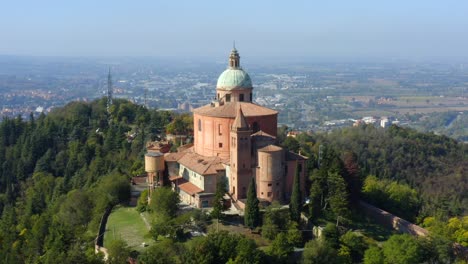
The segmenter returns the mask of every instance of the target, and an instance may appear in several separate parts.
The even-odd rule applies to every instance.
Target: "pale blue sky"
[[[242,56],[257,56],[387,57],[468,57],[468,0],[453,1],[449,0],[431,1],[402,0],[384,1],[375,0],[317,1],[265,1],[222,1],[182,0],[158,1],[116,0],[33,0],[2,0],[0,7],[0,54],[25,55],[94,56],[98,55],[141,56],[179,55],[184,56],[218,56],[229,51],[234,39]]]

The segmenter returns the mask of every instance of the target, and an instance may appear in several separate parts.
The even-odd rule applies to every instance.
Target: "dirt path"
[[[144,222],[148,230],[152,229],[151,228],[151,226],[146,218],[143,214],[144,213],[140,213],[140,215]]]

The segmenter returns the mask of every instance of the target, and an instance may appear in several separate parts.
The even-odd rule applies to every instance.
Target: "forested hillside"
[[[130,176],[143,172],[143,156],[146,140],[154,139],[166,130],[176,133],[184,133],[190,130],[190,118],[163,111],[150,110],[124,100],[116,100],[111,109],[112,117],[109,123],[105,99],[88,103],[71,103],[37,119],[4,119],[0,124],[0,263],[102,263],[102,258],[94,254],[94,243],[99,221],[105,209],[128,199],[130,194]],[[451,228],[444,236],[452,241],[466,242],[462,233],[464,226],[458,218],[447,218],[467,214],[468,202],[468,159],[467,146],[444,136],[419,133],[410,129],[393,126],[387,129],[375,128],[370,125],[337,130],[328,134],[300,134],[297,138],[285,137],[285,128],[279,129],[279,141],[286,147],[309,157],[311,214],[312,218],[320,217],[316,210],[322,211],[324,218],[349,223],[353,216],[348,207],[357,199],[365,199],[376,205],[407,218],[418,222],[428,216],[423,224],[435,230],[447,225],[443,221],[449,221]],[[280,252],[272,249],[284,242],[285,233],[272,232],[282,225],[268,208],[264,214],[262,235],[272,240],[270,256]],[[305,257],[319,247],[311,242],[306,246]],[[142,259],[148,258],[154,250],[163,255],[164,248],[152,247]],[[294,248],[288,243],[288,251],[276,259],[284,259]],[[256,258],[264,253],[254,250],[254,254],[246,254]],[[195,245],[187,259],[195,259],[190,255],[197,250]],[[356,259],[365,258],[361,249]],[[256,246],[250,242],[247,252]],[[239,248],[237,254],[246,251]],[[297,231],[297,225],[290,230]],[[216,247],[213,254],[219,251]]]
[[[408,186],[416,190],[420,205],[413,208],[414,216],[424,217],[429,216],[440,216],[444,218],[468,214],[468,145],[456,141],[445,136],[441,136],[430,133],[421,133],[412,129],[395,126],[385,129],[372,126],[360,126],[336,130],[328,134],[318,134],[308,135],[304,133],[297,137],[297,141],[289,139],[284,140],[286,145],[300,150],[307,155],[312,157],[310,167],[311,171],[318,166],[319,149],[321,144],[322,149],[331,149],[346,162],[351,156],[357,162],[361,178],[361,185],[365,184],[365,176],[373,175],[388,187],[393,182],[403,186]],[[406,204],[412,201],[401,201]],[[377,202],[376,206],[383,206]]]
[[[0,124],[0,208],[1,215],[0,226],[0,263],[100,263],[101,259],[94,254],[94,242],[100,218],[107,207],[128,199],[130,192],[129,178],[135,173],[142,170],[142,163],[145,141],[164,130],[165,126],[172,118],[171,113],[162,111],[149,110],[124,100],[115,100],[112,109],[112,122],[108,122],[105,98],[91,103],[82,103],[74,102],[36,119],[23,120],[19,117],[14,119],[4,119]],[[127,138],[126,132],[130,132],[135,137]]]

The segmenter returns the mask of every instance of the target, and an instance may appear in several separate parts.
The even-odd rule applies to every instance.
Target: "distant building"
[[[360,120],[356,120],[353,124],[353,127],[357,127],[361,125],[364,125],[365,124],[363,120],[359,119]]]
[[[199,207],[211,207],[217,183],[221,178],[225,178],[227,183],[226,190],[233,203],[243,209],[249,185],[253,176],[256,181],[257,196],[261,201],[270,202],[275,200],[287,202],[290,198],[295,170],[299,170],[302,190],[305,194],[306,157],[286,150],[276,145],[277,123],[278,112],[274,110],[253,103],[253,86],[249,75],[240,66],[240,56],[234,47],[229,57],[229,67],[218,78],[216,90],[216,100],[209,104],[193,110],[194,130],[194,144],[181,147],[178,152],[161,155],[152,154],[144,160],[152,163],[160,161],[160,157],[164,158],[164,172],[160,171],[163,166],[149,166],[148,177],[148,182],[153,183],[158,181],[161,175],[167,174],[175,191],[179,193],[182,201]]]
[[[146,146],[148,152],[155,152],[168,153],[170,150],[171,146],[169,142],[170,141],[156,141],[152,142],[148,142]]]
[[[193,110],[193,108],[191,104],[189,102],[185,101],[185,102],[178,104],[178,109],[185,112],[189,112]]]
[[[393,117],[387,117],[383,116],[382,118],[381,116],[380,122],[380,126],[383,128],[385,128],[393,124],[398,124],[399,122]]]
[[[299,135],[301,132],[299,131],[295,131],[295,130],[293,131],[288,131],[287,136],[287,137],[291,137],[296,138],[298,134]]]
[[[377,120],[374,116],[369,116],[367,117],[363,117],[362,120],[365,124],[374,124],[378,121]]]
[[[391,123],[390,119],[386,117],[382,117],[380,121],[380,125],[382,128],[389,127],[387,126],[391,125]]]

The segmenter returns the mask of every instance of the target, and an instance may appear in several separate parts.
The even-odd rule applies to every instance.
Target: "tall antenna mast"
[[[148,90],[145,86],[144,91],[144,105],[147,109],[148,107],[147,100],[148,94],[147,95],[148,91]]]
[[[110,108],[112,104],[113,91],[112,84],[112,80],[110,68],[109,66],[108,78],[107,85],[107,112],[110,116]]]

